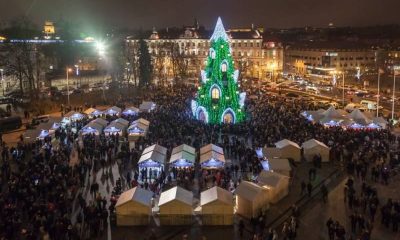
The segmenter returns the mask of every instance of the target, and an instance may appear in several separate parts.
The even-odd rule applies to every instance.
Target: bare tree
[[[139,69],[139,51],[138,44],[135,42],[128,42],[127,45],[128,43],[125,53],[125,58],[128,66],[126,67],[130,70],[128,71],[127,72],[127,78],[128,84],[133,76],[134,85],[136,86],[138,85]]]

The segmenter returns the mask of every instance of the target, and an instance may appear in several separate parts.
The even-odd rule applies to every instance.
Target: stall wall
[[[291,158],[295,161],[300,161],[301,159],[301,149],[299,149],[291,145],[289,145],[282,148],[281,149],[281,158]]]
[[[160,221],[161,225],[188,225],[192,224],[193,213],[192,206],[187,205],[178,201],[172,201],[170,202],[165,204],[159,207],[159,213]]]
[[[203,225],[232,225],[233,223],[233,215],[234,209],[233,205],[229,205],[222,202],[216,201],[202,206],[202,221]]]
[[[128,203],[127,203],[117,207],[116,206],[117,224],[118,226],[122,226],[143,225],[148,225],[150,220],[151,211],[151,207],[139,204],[133,201]]]
[[[304,156],[307,161],[312,161],[315,155],[321,154],[322,162],[328,162],[330,158],[330,149],[326,148],[322,146],[315,146],[315,147],[307,149],[304,149]]]

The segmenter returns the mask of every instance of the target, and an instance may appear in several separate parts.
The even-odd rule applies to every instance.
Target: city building
[[[375,48],[361,44],[345,42],[312,42],[305,44],[295,44],[286,46],[284,59],[285,71],[296,74],[301,75],[329,76],[333,71],[350,73],[360,71],[368,71],[377,67],[377,61],[379,50]]]
[[[196,23],[192,26],[188,26],[181,28],[168,28],[157,31],[155,28],[145,39],[148,45],[150,53],[153,59],[153,65],[154,75],[157,82],[162,82],[163,79],[169,82],[173,79],[183,79],[187,80],[191,83],[196,83],[200,76],[200,72],[204,67],[205,60],[209,53],[211,31],[205,29]],[[278,42],[265,42],[263,38],[263,29],[253,27],[249,28],[227,29],[227,34],[231,39],[232,56],[235,62],[235,66],[241,73],[240,79],[264,79],[271,78],[278,73],[282,71],[283,65],[283,50],[282,45]],[[139,36],[130,36],[126,40],[129,58],[133,59],[133,62],[136,57],[139,40]]]

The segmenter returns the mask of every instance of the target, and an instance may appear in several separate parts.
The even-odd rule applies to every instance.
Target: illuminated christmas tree
[[[192,112],[196,119],[209,123],[215,124],[222,123],[237,123],[245,120],[245,114],[243,109],[246,93],[240,93],[238,83],[239,71],[234,69],[234,62],[232,58],[229,42],[229,38],[219,17],[217,23],[210,41],[211,47],[210,47],[205,70],[201,70],[201,83],[197,95],[196,100],[192,100]]]

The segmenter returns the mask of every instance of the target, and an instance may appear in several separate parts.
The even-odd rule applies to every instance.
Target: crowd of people
[[[265,146],[272,146],[276,142],[285,138],[300,143],[312,138],[318,139],[331,147],[331,160],[339,162],[346,166],[348,173],[363,182],[363,189],[357,197],[354,185],[348,184],[345,193],[349,208],[355,209],[352,218],[357,223],[353,233],[371,232],[370,228],[379,205],[376,201],[378,195],[365,182],[369,171],[373,180],[387,183],[390,179],[388,168],[397,164],[399,160],[396,154],[389,155],[389,147],[396,139],[387,131],[368,131],[344,130],[340,128],[325,128],[319,124],[314,125],[299,115],[302,110],[316,108],[311,102],[300,100],[293,102],[279,96],[259,96],[246,102],[247,121],[233,125],[208,125],[193,119],[190,107],[190,100],[193,96],[194,89],[182,88],[153,88],[146,91],[146,96],[133,99],[121,99],[114,104],[123,107],[130,104],[136,104],[145,98],[157,102],[157,107],[154,111],[141,113],[130,121],[140,117],[147,119],[151,124],[147,136],[138,140],[133,149],[123,136],[110,136],[89,134],[82,136],[78,132],[89,120],[78,121],[71,126],[56,131],[57,147],[50,137],[32,144],[21,142],[15,147],[2,146],[2,166],[1,177],[3,189],[0,196],[0,235],[6,239],[34,239],[39,236],[45,239],[71,239],[94,238],[105,229],[108,220],[119,193],[131,187],[138,186],[152,190],[156,195],[171,185],[177,184],[194,191],[196,197],[203,190],[211,186],[220,186],[232,192],[243,179],[248,180],[257,175],[262,169],[254,149]],[[173,148],[185,143],[198,149],[210,142],[222,146],[226,155],[233,160],[231,165],[219,170],[182,169],[178,168],[166,169],[149,179],[140,176],[148,176],[139,170],[138,163],[141,153],[145,147],[156,144],[166,147],[170,153]],[[278,239],[278,234],[288,239],[295,239],[298,227],[297,216],[293,215],[283,226],[282,231],[272,230],[264,231],[265,217],[253,220],[256,239]],[[391,223],[396,231],[399,217],[399,205],[394,200],[381,207],[384,225]],[[328,225],[330,237],[332,231],[337,239],[341,239],[343,226],[333,220]],[[109,183],[118,188],[109,195],[105,195],[99,189],[101,185]],[[117,164],[120,178],[113,175],[113,168]],[[104,182],[98,182],[97,177],[100,173]],[[193,188],[195,178],[200,187]],[[111,121],[117,117],[108,116],[107,120]]]

